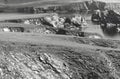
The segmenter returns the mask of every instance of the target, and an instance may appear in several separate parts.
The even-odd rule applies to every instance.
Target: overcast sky
[[[68,2],[68,1],[72,2],[76,2],[87,1],[91,1],[89,0],[0,0],[0,2],[8,1],[8,3],[25,3],[23,2],[27,3],[25,2],[38,1],[59,1]],[[120,0],[94,0],[96,1],[109,2],[120,3]]]
[[[111,2],[120,3],[120,0],[97,0],[100,1],[107,2]]]

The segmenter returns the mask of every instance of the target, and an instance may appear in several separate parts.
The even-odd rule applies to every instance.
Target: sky
[[[23,2],[27,3],[25,2],[38,1],[51,1],[49,0],[0,0],[0,3],[6,1],[8,1],[8,3],[25,3]],[[109,3],[110,2],[116,3],[120,3],[120,0],[94,0],[96,1],[100,1]],[[52,0],[55,1],[64,1],[62,2],[67,1],[73,2],[73,1],[77,2],[82,1],[87,1],[85,0]],[[89,1],[91,0],[86,0]]]
[[[110,3],[108,2],[116,3],[120,3],[120,0],[96,0],[99,1],[105,2]]]

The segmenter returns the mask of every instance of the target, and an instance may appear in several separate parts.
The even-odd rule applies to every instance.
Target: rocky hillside
[[[105,7],[106,8],[114,10],[120,12],[120,3],[107,3]]]
[[[119,69],[120,61],[119,54],[120,52],[119,47],[120,49],[120,41],[115,41],[103,39],[94,39],[80,38],[69,36],[45,35],[22,33],[0,33],[0,79],[120,79],[120,67]]]
[[[30,7],[47,7],[45,6],[50,7],[56,8],[56,7],[65,9],[66,10],[92,10],[99,9],[104,10],[104,8],[115,9],[119,9],[120,3],[120,1],[116,0],[112,1],[108,0],[105,1],[101,0],[95,0],[92,2],[89,0],[68,0],[70,1],[64,0],[33,0],[35,1],[31,0],[0,0],[0,5],[1,5],[0,7],[7,7],[6,9],[10,8],[11,6],[12,10],[14,8],[19,8],[23,7],[21,8]]]
[[[27,0],[0,0],[1,4],[0,3],[1,7],[3,7],[1,6],[5,7],[5,11],[9,11],[10,10],[12,12],[19,8],[34,7],[41,7],[39,8],[44,7],[46,8],[46,6],[48,7],[52,7],[53,10],[58,9],[56,10],[60,9],[60,11],[64,10],[67,11],[65,10],[70,11],[74,11],[89,10],[100,9],[104,9],[105,3],[103,2],[98,1],[94,1],[92,4],[91,1],[85,0],[68,0],[70,1],[66,0],[48,0],[50,1],[46,0],[33,0],[35,1]]]

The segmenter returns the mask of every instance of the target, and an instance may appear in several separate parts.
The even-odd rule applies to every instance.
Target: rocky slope
[[[33,7],[37,8],[35,7],[46,8],[44,9],[49,8],[47,9],[52,8],[52,10],[56,9],[59,10],[60,8],[60,11],[65,11],[72,12],[84,10],[94,10],[98,9],[103,10],[106,8],[113,9],[119,9],[120,5],[120,2],[116,0],[112,1],[108,0],[105,1],[101,0],[94,0],[94,2],[92,2],[89,0],[68,0],[70,1],[64,0],[48,0],[50,1],[46,0],[33,0],[35,1],[31,0],[0,0],[1,4],[0,3],[1,7],[1,12],[17,12],[20,7],[22,9],[28,7],[28,9],[32,7]]]
[[[120,62],[119,64],[120,59],[119,57],[120,49],[119,51],[120,45],[120,41],[115,41],[103,39],[94,39],[80,38],[69,36],[46,35],[45,35],[22,33],[0,33],[0,79],[120,79],[120,67],[119,69]]]
[[[37,8],[35,7],[44,8],[46,10],[47,7],[49,11],[50,9],[48,8],[51,8],[53,10],[61,11],[65,12],[63,11],[72,12],[84,10],[88,10],[99,9],[103,10],[105,6],[105,3],[104,2],[96,1],[92,3],[90,2],[92,1],[84,0],[68,0],[70,1],[66,0],[48,0],[50,1],[46,0],[37,0],[33,1],[29,0],[30,1],[26,0],[9,0],[11,1],[7,0],[2,0],[4,1],[0,1],[1,2],[5,2],[0,4],[0,5],[4,7],[6,9],[2,10],[4,9],[0,9],[4,12],[18,12],[18,9],[26,9],[27,6],[28,8],[27,7],[28,11],[32,7]],[[5,3],[7,4],[4,4]]]

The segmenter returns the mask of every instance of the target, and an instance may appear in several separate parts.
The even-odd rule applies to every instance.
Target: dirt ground
[[[7,32],[0,32],[0,79],[120,79],[120,69],[119,67],[120,63],[120,59],[119,55],[120,51],[120,41],[116,40],[102,39],[95,39],[85,38],[68,35],[45,34],[36,33],[33,33]],[[1,24],[0,22],[0,28],[1,28],[5,26],[16,27],[23,27],[26,29],[33,29],[39,26],[34,25],[28,25],[17,23],[6,23],[2,22]],[[16,16],[11,16],[10,20],[11,19],[16,18],[22,18],[20,14],[20,16],[14,15]],[[26,17],[24,18],[30,17],[25,15]],[[2,19],[8,19],[7,17]]]
[[[100,39],[84,38],[80,37],[65,35],[46,34],[34,33],[30,33],[10,32],[0,32],[0,79],[120,79],[120,40]],[[15,19],[22,19],[33,18],[42,17],[50,14],[12,14],[8,13],[10,14],[0,14],[0,21]],[[32,25],[28,25],[17,23],[6,23],[2,22],[1,24],[0,22],[0,28],[10,25],[8,26],[13,27],[23,27],[26,29],[33,29],[39,26]],[[25,5],[23,4],[22,3],[23,6],[17,4],[9,4],[9,6],[14,7],[14,6],[18,7],[22,7]],[[32,3],[32,4],[39,5],[45,5],[43,4],[39,2],[40,3]],[[92,32],[91,28],[87,28],[87,33],[89,29]],[[27,5],[31,5],[31,3],[30,4],[28,3]],[[68,0],[64,1],[68,2]],[[95,27],[90,26],[93,28]],[[71,0],[72,3],[73,0]]]
[[[120,69],[119,67],[120,63],[119,64],[120,41],[116,41],[103,39],[95,39],[79,38],[74,36],[54,35],[41,35],[37,33],[6,33],[0,32],[0,79],[119,79],[120,77],[119,73]]]

